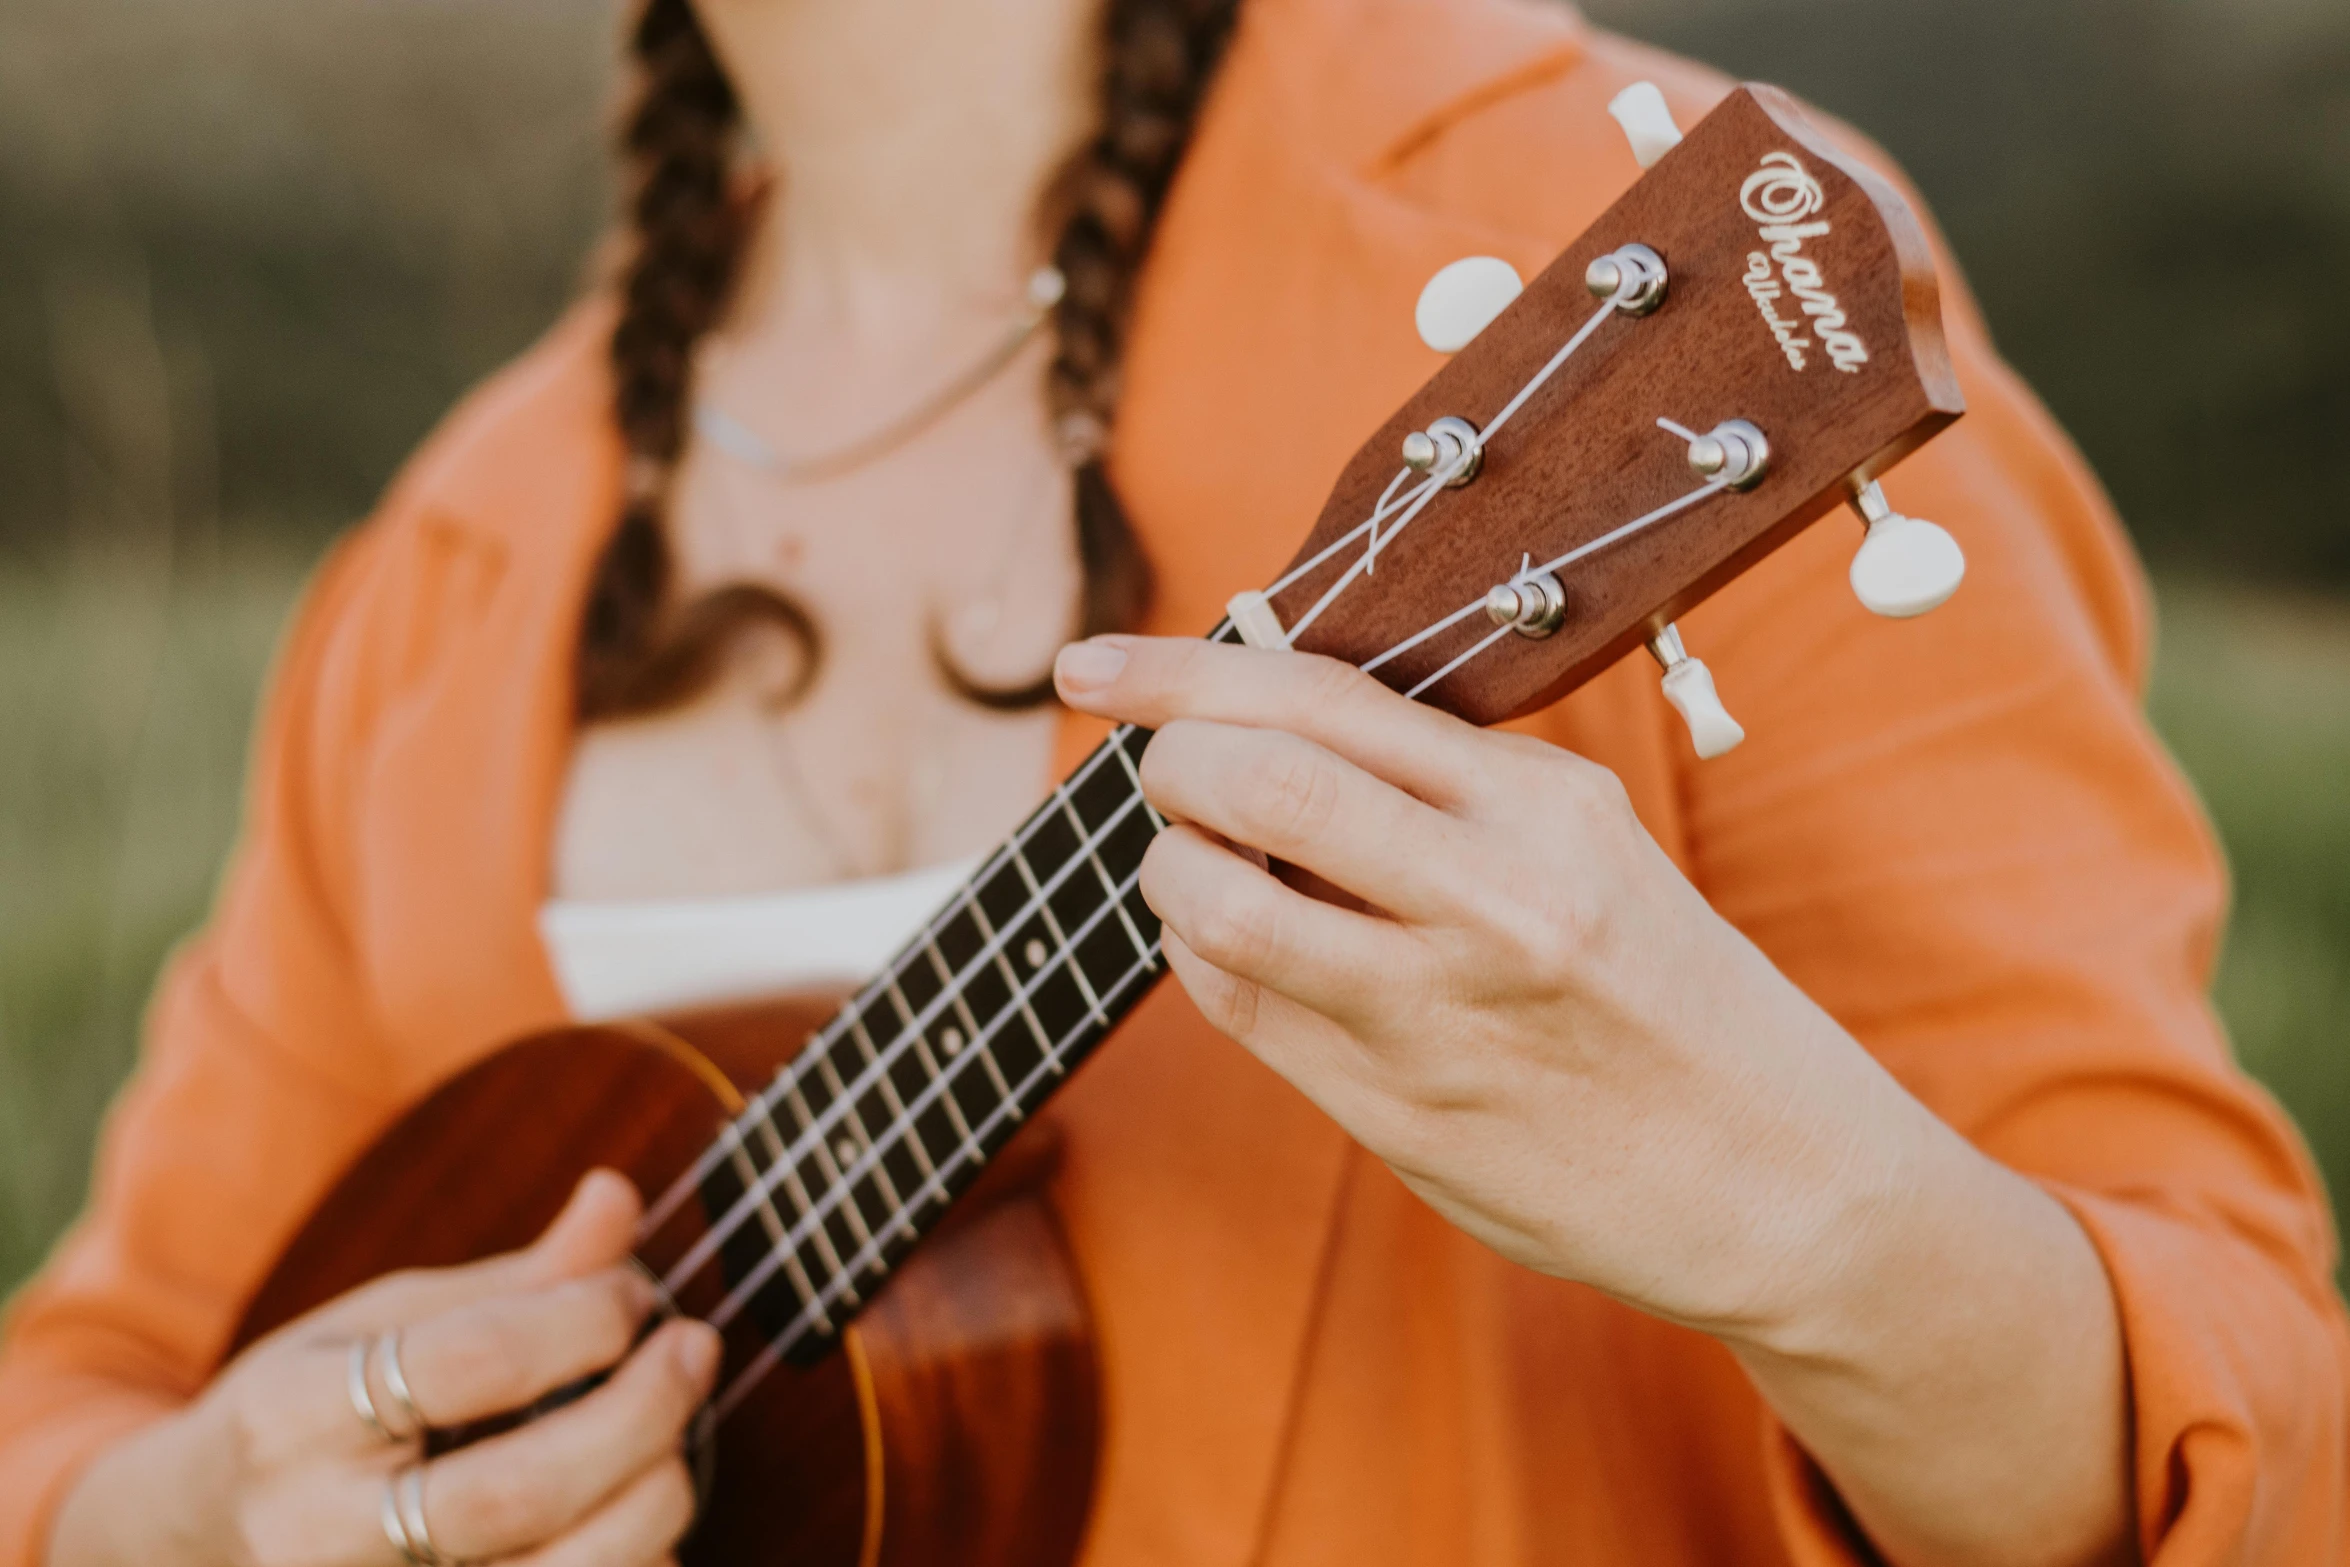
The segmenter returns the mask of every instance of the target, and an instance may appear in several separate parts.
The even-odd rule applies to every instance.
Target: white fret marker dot
[[[1045,943],[1040,939],[1032,938],[1027,943],[1024,950],[1025,960],[1031,968],[1043,968],[1048,956],[1048,950]]]
[[[857,1156],[857,1149],[852,1141],[844,1139],[836,1145],[834,1150],[838,1164],[844,1168],[854,1163]]]
[[[964,1041],[959,1029],[950,1027],[941,1035],[940,1044],[943,1051],[950,1058],[957,1056],[963,1048]]]

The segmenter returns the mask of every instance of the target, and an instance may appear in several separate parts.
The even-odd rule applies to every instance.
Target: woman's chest
[[[728,584],[746,583],[782,596],[806,614],[808,638],[753,626],[734,641],[714,688],[669,712],[587,727],[573,744],[555,828],[553,892],[560,898],[714,897],[881,875],[980,851],[1011,827],[1044,787],[1055,727],[1050,704],[1005,709],[971,701],[956,685],[1000,692],[1035,686],[1070,633],[1079,590],[1065,474],[1034,446],[993,439],[984,418],[909,459],[838,483],[797,487],[709,450],[686,468],[672,518],[680,610]]]

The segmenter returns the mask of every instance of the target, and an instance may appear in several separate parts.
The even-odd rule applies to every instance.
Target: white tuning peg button
[[[1650,168],[1684,139],[1660,91],[1653,82],[1643,81],[1627,87],[1610,102],[1607,108],[1626,134],[1637,162],[1643,170]]]
[[[1850,583],[1861,604],[1872,613],[1889,618],[1907,618],[1925,614],[1947,601],[1962,583],[1967,566],[1962,549],[1947,531],[1932,523],[1895,513],[1875,482],[1863,486],[1854,502],[1868,532],[1850,567]]]
[[[1688,654],[1676,626],[1668,624],[1647,646],[1663,668],[1662,693],[1683,718],[1698,756],[1708,761],[1735,748],[1745,739],[1745,730],[1724,708],[1710,671],[1702,661]]]
[[[1524,285],[1516,269],[1507,261],[1491,256],[1473,256],[1456,261],[1439,270],[1423,288],[1415,309],[1415,324],[1424,343],[1440,353],[1454,353],[1471,341],[1521,293]]]

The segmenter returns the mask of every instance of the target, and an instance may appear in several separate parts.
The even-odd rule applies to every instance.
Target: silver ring
[[[460,1563],[441,1554],[432,1542],[423,1507],[423,1464],[411,1464],[386,1480],[380,1507],[380,1521],[384,1534],[406,1567],[463,1567]]]
[[[401,1440],[421,1434],[430,1427],[417,1406],[399,1356],[401,1333],[400,1329],[391,1329],[379,1335],[381,1367],[384,1384],[406,1428]]]
[[[346,1387],[349,1400],[355,1413],[373,1435],[386,1443],[399,1441],[380,1417],[369,1385],[368,1361],[371,1344],[369,1340],[361,1339],[351,1344],[346,1369]]]

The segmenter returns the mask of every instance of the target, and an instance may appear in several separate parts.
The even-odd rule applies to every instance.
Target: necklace
[[[997,343],[972,364],[904,412],[878,428],[830,451],[801,456],[786,456],[748,426],[708,401],[696,404],[695,431],[725,453],[786,485],[816,483],[848,474],[906,445],[988,384],[1014,361],[1066,292],[1066,281],[1058,269],[1048,265],[1031,274],[1026,287],[1026,308]]]

